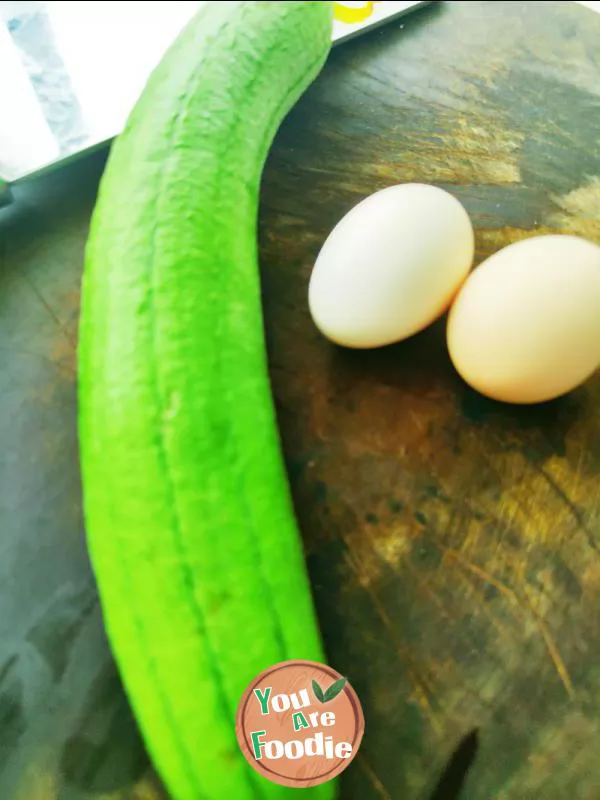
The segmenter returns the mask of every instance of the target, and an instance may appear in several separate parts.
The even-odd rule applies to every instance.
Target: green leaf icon
[[[324,694],[320,686],[317,681],[313,679],[312,682],[312,686],[313,692],[315,696],[321,703],[325,703]]]
[[[347,678],[341,678],[333,683],[324,693],[324,698],[322,702],[328,702],[332,700],[340,694],[344,688],[347,682]]]

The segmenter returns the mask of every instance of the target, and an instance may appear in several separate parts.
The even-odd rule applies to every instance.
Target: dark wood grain
[[[267,163],[262,200],[260,233],[266,327],[273,384],[289,472],[330,665],[349,677],[363,703],[367,728],[361,751],[341,782],[346,800],[453,798],[438,782],[449,761],[466,739],[471,765],[461,796],[468,800],[597,799],[600,783],[598,696],[600,686],[600,376],[565,399],[540,407],[517,409],[486,401],[465,387],[453,371],[445,350],[443,320],[409,342],[370,353],[346,352],[325,342],[311,325],[305,297],[313,260],[332,226],[356,201],[391,183],[418,180],[448,188],[466,204],[476,226],[477,260],[520,238],[549,231],[576,232],[600,243],[600,17],[570,2],[500,3],[442,3],[335,51],[320,78],[285,122]],[[85,548],[75,439],[75,353],[82,252],[103,158],[102,154],[20,190],[16,205],[0,214],[0,549],[0,797],[18,800],[154,800],[161,797],[110,658]]]

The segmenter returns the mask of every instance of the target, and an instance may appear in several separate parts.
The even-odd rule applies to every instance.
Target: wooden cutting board
[[[329,661],[352,681],[364,705],[367,732],[359,755],[342,780],[342,800],[496,799],[594,800],[600,796],[600,666],[600,376],[570,396],[542,407],[518,409],[486,401],[465,387],[448,363],[442,321],[411,341],[373,353],[346,352],[327,343],[314,331],[306,308],[307,281],[318,249],[331,228],[352,205],[373,191],[396,182],[427,181],[453,191],[471,212],[476,228],[478,261],[509,242],[548,231],[580,234],[600,243],[600,16],[573,3],[460,2],[439,4],[334,52],[323,74],[286,121],[271,154],[265,175],[260,230],[267,335],[272,375],[286,457]],[[103,154],[21,189],[16,205],[0,214],[0,772],[0,796],[13,800],[155,800],[162,795],[150,768],[108,651],[83,536],[75,427],[75,355],[82,254]],[[461,795],[455,789],[470,764]]]

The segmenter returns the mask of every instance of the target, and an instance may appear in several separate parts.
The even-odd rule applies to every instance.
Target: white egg
[[[474,237],[472,225],[466,210],[454,196],[436,187],[422,184],[406,184],[388,187],[371,195],[350,210],[335,227],[326,240],[315,263],[309,285],[309,309],[315,325],[326,338],[340,345],[355,348],[373,348],[400,341],[420,331],[445,312],[470,270],[474,255]]]

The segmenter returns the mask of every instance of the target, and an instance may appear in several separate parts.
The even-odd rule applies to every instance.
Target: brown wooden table
[[[600,242],[600,16],[569,2],[445,2],[336,51],[320,79],[287,120],[272,152],[265,175],[261,222],[265,313],[274,388],[289,470],[330,663],[349,677],[362,699],[368,728],[361,751],[342,781],[342,797],[352,800],[451,798],[467,765],[472,764],[460,797],[470,800],[588,799],[600,798],[600,376],[569,397],[543,407],[517,409],[486,401],[466,388],[454,374],[445,351],[443,322],[406,343],[373,353],[345,352],[326,343],[313,329],[306,307],[307,280],[318,249],[334,223],[360,198],[391,183],[419,180],[454,191],[472,214],[477,234],[477,260],[518,238],[549,231],[573,232]],[[82,252],[104,154],[26,186],[0,217],[0,793],[7,800],[154,800],[160,796],[107,648],[83,535],[75,426],[75,354]],[[436,785],[458,747],[458,754],[441,787]]]

